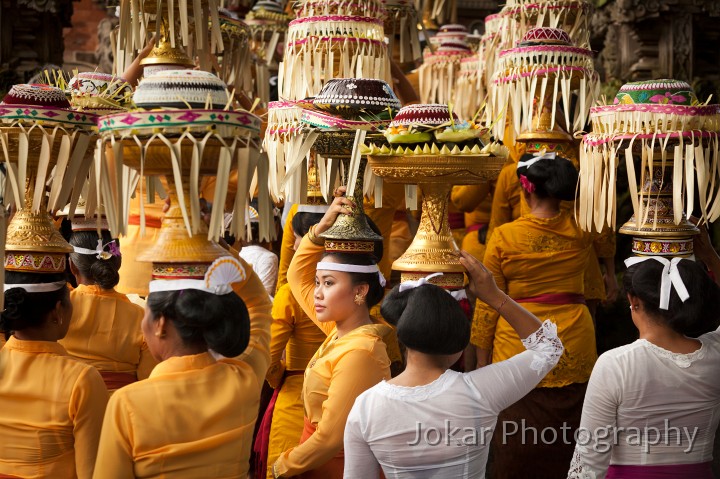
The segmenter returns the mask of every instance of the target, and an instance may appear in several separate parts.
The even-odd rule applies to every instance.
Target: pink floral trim
[[[302,121],[318,128],[333,128],[342,130],[351,129],[361,129],[371,131],[375,131],[388,125],[391,120],[371,121],[359,121],[347,120],[324,114],[320,112],[308,110],[304,110],[302,114]]]
[[[561,4],[555,4],[549,5],[545,3],[538,3],[521,5],[507,11],[506,16],[516,15],[522,12],[522,10],[581,10],[586,11],[590,9],[590,5],[586,3],[579,4],[579,2],[564,2]]]
[[[330,22],[342,22],[363,23],[367,23],[379,25],[384,25],[384,20],[371,17],[330,15],[324,15],[322,16],[314,16],[296,19],[289,22],[289,26],[307,23]]]
[[[326,42],[326,41],[333,42],[344,42],[367,43],[377,46],[384,46],[384,42],[378,40],[374,40],[362,38],[350,37],[345,36],[335,37],[328,37],[310,36],[310,37],[290,42],[288,42],[288,46],[302,45],[312,40]]]
[[[610,105],[591,107],[590,112],[591,114],[630,112],[656,113],[665,114],[671,114],[691,116],[708,116],[720,114],[720,105],[689,106],[685,105],[655,104],[617,104]]]
[[[554,73],[572,71],[576,71],[583,72],[586,77],[593,78],[598,76],[597,72],[584,67],[562,66],[564,67],[552,67],[529,71],[524,72],[519,74],[515,74],[499,78],[494,80],[495,84],[509,83],[517,80],[521,78],[525,78],[535,76],[541,76],[548,73]]]
[[[521,185],[525,191],[529,193],[533,193],[534,192],[536,188],[534,184],[524,175],[520,175],[519,178]]]
[[[595,147],[610,143],[619,142],[626,140],[638,139],[639,140],[655,138],[657,142],[663,141],[667,138],[676,139],[681,137],[686,138],[718,138],[719,132],[695,131],[689,131],[685,132],[636,134],[602,135],[592,134],[583,135],[583,144],[593,147]]]
[[[35,123],[61,124],[88,129],[94,127],[97,121],[97,116],[92,113],[67,109],[38,106],[36,105],[4,104],[0,103],[0,123],[4,126],[11,126],[20,123],[30,122]]]
[[[272,101],[268,103],[268,109],[276,109],[287,108],[296,107],[296,103],[293,101]]]
[[[531,46],[519,47],[503,50],[499,53],[499,59],[512,54],[517,54],[539,52],[547,52],[551,53],[553,52],[572,53],[587,56],[591,59],[594,55],[593,51],[588,49],[578,47],[555,45],[541,45],[537,46]]]

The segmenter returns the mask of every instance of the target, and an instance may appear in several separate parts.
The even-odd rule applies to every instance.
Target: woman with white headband
[[[127,296],[114,290],[119,281],[119,271],[122,261],[118,239],[113,239],[107,229],[103,229],[100,238],[97,234],[95,217],[89,221],[84,219],[72,221],[72,233],[69,242],[74,249],[69,258],[71,271],[79,286],[70,293],[70,299],[73,304],[73,316],[68,333],[60,342],[72,357],[98,368],[110,392],[133,382],[147,378],[157,363],[149,352],[140,327],[144,314],[143,308],[131,302]]]
[[[93,473],[103,416],[108,399],[108,393],[96,368],[72,359],[57,341],[65,336],[71,323],[73,309],[64,277],[65,255],[33,253],[24,256],[59,266],[54,273],[47,267],[40,273],[6,270],[5,275],[4,309],[0,315],[0,326],[8,341],[0,351],[0,460],[0,478],[29,478],[90,479]]]
[[[331,227],[339,214],[351,214],[352,201],[342,196],[346,190],[342,187],[335,191],[336,198],[320,222],[311,228],[303,239],[290,264],[288,279],[293,294],[305,312],[326,334],[327,338],[315,354],[306,369],[303,390],[305,409],[305,426],[299,445],[283,453],[273,465],[273,477],[291,477],[301,475],[305,478],[339,479],[343,477],[343,435],[346,419],[357,396],[383,379],[390,379],[390,363],[383,337],[392,330],[389,326],[376,323],[368,311],[383,298],[384,279],[377,268],[377,258],[371,254],[325,253],[324,243],[317,237]]]
[[[578,179],[578,172],[569,160],[551,155],[536,157],[525,155],[517,165],[516,174],[522,187],[522,194],[531,211],[512,222],[498,226],[489,240],[483,262],[501,289],[539,318],[550,318],[556,325],[565,350],[556,367],[542,379],[535,389],[501,413],[498,420],[500,424],[524,424],[537,430],[574,431],[579,425],[585,389],[597,357],[594,326],[585,298],[585,275],[593,246],[593,237],[579,228],[571,212],[561,207],[561,201],[573,200]],[[555,479],[562,476],[573,453],[573,439],[548,441],[524,439],[522,434],[496,434],[492,441],[488,476],[529,477],[536,479]],[[504,315],[504,310],[497,311],[492,305],[477,301],[470,340],[475,345],[479,367],[509,359],[525,351],[519,336]],[[535,465],[541,462],[544,466],[538,469]]]
[[[632,343],[606,352],[598,360],[592,373],[586,394],[576,448],[568,476],[572,479],[655,479],[684,477],[696,479],[711,479],[714,438],[720,418],[720,333],[719,286],[713,282],[700,265],[688,259],[651,257],[634,257],[625,261],[628,268],[623,281],[630,307],[632,319],[639,332],[639,339]]]
[[[145,315],[142,328],[149,350],[159,362],[148,378],[117,390],[108,403],[98,452],[95,479],[165,477],[182,478],[203,477],[236,478],[247,476],[253,432],[258,413],[260,392],[269,361],[269,299],[258,277],[244,261],[233,257],[220,257],[209,266],[203,279],[154,280],[150,282]]]
[[[490,272],[475,258],[463,251],[461,261],[468,271],[472,293],[485,302],[502,311],[523,342],[526,351],[507,360],[467,373],[455,372],[449,368],[460,357],[470,339],[470,324],[455,298],[439,287],[427,282],[427,278],[400,284],[385,298],[381,311],[385,319],[396,326],[399,340],[405,345],[407,365],[403,373],[388,381],[383,381],[359,396],[349,416],[345,431],[345,479],[378,479],[381,469],[386,477],[416,479],[439,477],[448,478],[484,478],[490,440],[499,412],[528,393],[557,362],[563,350],[554,324],[547,320],[541,325],[540,320],[499,290]]]

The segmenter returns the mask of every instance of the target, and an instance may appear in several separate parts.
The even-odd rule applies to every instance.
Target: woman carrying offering
[[[317,237],[331,227],[339,214],[352,214],[353,202],[343,196],[345,188],[336,189],[336,197],[321,222],[312,227],[302,240],[288,271],[288,281],[293,293],[305,312],[326,334],[327,338],[315,354],[306,369],[303,390],[305,409],[305,425],[299,445],[281,454],[273,466],[274,477],[293,477],[333,479],[343,477],[343,434],[347,417],[357,396],[382,380],[390,378],[390,361],[382,338],[392,330],[389,326],[375,323],[368,310],[382,299],[385,282],[377,267],[377,258],[371,254],[326,253],[322,240]],[[351,250],[361,250],[368,242],[348,241],[343,243]]]

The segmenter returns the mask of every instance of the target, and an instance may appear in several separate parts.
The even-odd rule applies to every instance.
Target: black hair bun
[[[553,159],[542,159],[529,166],[525,166],[517,168],[517,176],[524,175],[535,187],[535,194],[540,198],[551,198],[566,201],[570,201],[574,200],[578,179],[578,172],[575,166],[568,160],[562,157],[557,157]],[[520,161],[527,161],[537,158],[531,154],[526,154],[521,157]]]

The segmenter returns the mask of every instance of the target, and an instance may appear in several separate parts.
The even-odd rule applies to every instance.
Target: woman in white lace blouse
[[[646,258],[626,259],[628,267],[624,280],[633,321],[639,331],[639,339],[633,343],[608,351],[599,358],[591,375],[585,399],[575,452],[568,477],[573,479],[634,478],[653,479],[686,477],[696,479],[710,479],[714,436],[720,419],[720,333],[716,328],[720,322],[720,289],[697,263],[686,259]]]
[[[398,338],[407,347],[407,366],[403,373],[391,380],[381,382],[358,397],[348,418],[345,430],[345,479],[378,478],[381,467],[386,478],[484,478],[489,445],[499,412],[531,391],[555,365],[564,351],[553,323],[540,321],[498,289],[491,273],[476,259],[464,252],[461,259],[471,278],[470,288],[477,297],[501,311],[522,339],[527,351],[507,360],[465,374],[449,370],[469,343],[470,325],[462,310],[450,294],[433,284],[405,284],[395,288],[384,301],[381,311],[385,319],[397,325]]]

